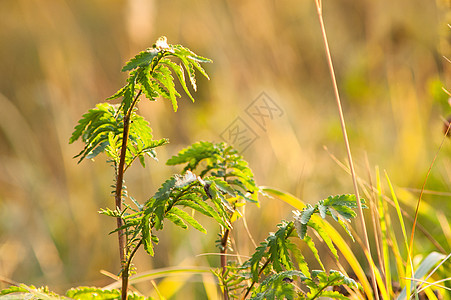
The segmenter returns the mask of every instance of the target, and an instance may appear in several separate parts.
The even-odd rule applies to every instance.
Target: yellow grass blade
[[[337,231],[326,221],[322,220],[323,221],[323,225],[326,231],[330,236],[335,245],[340,251],[345,259],[348,263],[360,282],[368,299],[372,300],[374,299],[371,285],[368,280],[367,277],[360,264],[348,245]],[[318,222],[318,216],[312,216],[315,222]]]
[[[436,211],[438,221],[439,221],[441,227],[449,247],[451,247],[451,228],[450,224],[447,219],[445,215],[442,211]]]
[[[138,274],[131,276],[129,281],[131,285],[140,282],[153,280],[159,278],[174,276],[188,276],[188,277],[193,275],[206,273],[210,273],[211,268],[205,267],[188,267],[170,267],[166,268],[154,269],[150,271],[138,273]],[[103,288],[108,289],[113,289],[121,287],[121,281],[117,281]]]
[[[382,248],[383,264],[385,272],[385,286],[387,291],[392,291],[392,285],[391,283],[392,279],[391,274],[392,274],[390,266],[390,254],[388,242],[388,234],[387,229],[388,229],[386,217],[389,217],[387,210],[387,206],[383,199],[382,195],[383,195],[381,182],[379,169],[380,168],[376,167],[376,179],[378,202],[378,210],[379,220],[381,231]],[[385,293],[386,294],[382,294],[384,298],[389,299],[389,294]]]
[[[260,188],[264,191],[263,192],[272,197],[275,197],[285,202],[293,207],[297,209],[302,210],[306,205],[302,200],[289,193],[281,191],[277,189],[269,187],[263,186]]]
[[[218,295],[218,290],[217,288],[218,286],[212,273],[208,274],[207,273],[203,273],[202,276],[203,285],[205,289],[207,296],[208,299],[215,300],[219,300],[220,298]]]
[[[387,172],[385,172],[386,179],[388,183],[392,197],[393,200],[395,204],[395,206],[400,224],[402,231],[405,244],[407,251],[407,257],[406,262],[407,260],[406,270],[405,274],[406,278],[410,278],[413,273],[412,257],[410,251],[409,243],[406,232],[404,221],[402,215],[401,209],[396,195],[394,191],[393,187],[389,178]],[[406,299],[410,299],[411,291],[411,281],[407,279],[405,281],[406,295]]]

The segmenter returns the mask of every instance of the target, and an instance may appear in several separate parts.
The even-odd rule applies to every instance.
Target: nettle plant
[[[138,113],[137,104],[144,99],[152,101],[162,98],[170,100],[174,111],[178,111],[177,99],[181,95],[175,90],[174,73],[188,97],[193,101],[187,82],[196,90],[195,71],[209,78],[200,63],[212,62],[180,45],[169,45],[165,37],[160,37],[153,47],[139,53],[126,64],[121,71],[130,72],[126,84],[107,100],[120,99],[120,104],[102,103],[87,112],[78,123],[70,139],[70,143],[80,140],[86,145],[76,157],[80,161],[91,159],[102,153],[106,154],[115,172],[114,207],[99,210],[101,214],[117,218],[117,227],[113,232],[117,232],[121,266],[120,274],[122,286],[120,290],[85,287],[71,288],[63,298],[82,299],[150,299],[129,290],[129,279],[135,254],[141,247],[152,257],[157,249],[158,239],[154,232],[164,229],[164,224],[169,221],[186,230],[189,225],[200,232],[208,233],[195,217],[202,215],[212,218],[219,226],[219,236],[217,243],[220,259],[220,267],[212,270],[218,280],[224,299],[315,299],[319,297],[348,299],[333,288],[345,284],[348,290],[360,288],[355,281],[337,270],[326,271],[314,243],[307,230],[311,228],[325,243],[338,260],[338,255],[323,219],[330,216],[341,225],[352,238],[346,223],[355,216],[356,198],[352,195],[340,195],[321,200],[315,206],[307,205],[304,209],[294,211],[293,221],[282,221],[275,233],[271,233],[255,250],[251,258],[241,264],[235,259],[225,255],[227,251],[231,251],[230,235],[234,222],[243,216],[241,208],[249,203],[258,204],[258,196],[269,191],[258,186],[249,165],[237,151],[224,143],[198,142],[182,150],[167,161],[167,165],[183,165],[182,173],[174,175],[165,181],[152,197],[144,201],[139,201],[130,196],[124,185],[124,175],[132,164],[138,160],[144,168],[146,156],[157,158],[155,149],[168,143],[167,139],[153,140],[150,124]],[[3,290],[0,295],[22,295],[19,297],[45,299],[62,298],[43,288],[37,289],[32,286],[18,285]],[[322,270],[310,270],[296,239],[303,240],[320,264]]]

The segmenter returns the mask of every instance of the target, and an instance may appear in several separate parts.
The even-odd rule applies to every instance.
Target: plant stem
[[[315,0],[318,15],[320,24],[329,68],[334,90],[336,102],[339,114],[341,127],[344,140],[347,152],[350,169],[354,187],[358,210],[361,222],[361,227],[364,237],[365,247],[364,251],[367,253],[367,257],[372,274],[372,284],[375,298],[379,299],[377,284],[375,276],[374,264],[372,263],[370,246],[366,228],[366,226],[359,194],[358,186],[351,153],[350,146],[348,139],[345,123],[341,102],[338,87],[336,80],[335,73],[329,48],[325,27],[322,15],[322,5],[321,0]]]
[[[227,263],[226,251],[227,253],[227,246],[230,233],[230,229],[229,228],[225,229],[225,230],[221,240],[220,258],[220,262],[222,270],[222,275],[225,282],[226,267]],[[229,291],[228,292],[227,284],[225,284],[224,287],[224,293],[223,291],[224,296],[224,300],[228,300],[229,299],[228,295]],[[223,178],[224,181],[227,181],[227,168],[225,164],[222,164],[223,168],[224,175]]]
[[[122,299],[127,299],[126,298],[127,296],[127,292],[125,292],[125,298],[124,297],[124,285],[125,287],[125,291],[129,290],[128,289],[129,273],[130,266],[133,259],[138,249],[142,244],[143,240],[141,239],[130,254],[130,255],[127,261],[124,266],[122,273]],[[124,274],[127,274],[127,276],[124,276]]]
[[[122,195],[123,183],[125,167],[125,162],[127,147],[128,137],[130,124],[130,120],[133,109],[137,102],[140,95],[141,95],[142,91],[140,90],[136,96],[134,100],[126,114],[125,114],[123,122],[124,122],[121,151],[120,155],[120,159],[117,171],[116,181],[115,200],[116,207],[119,212],[123,211],[122,210]],[[119,252],[121,264],[122,272],[121,276],[122,278],[122,300],[127,300],[128,281],[129,271],[125,272],[124,268],[126,264],[125,255],[126,255],[125,251],[126,249],[124,231],[120,229],[118,231]],[[122,227],[123,223],[122,218],[118,216],[117,221],[117,228],[120,228]]]
[[[227,259],[225,255],[227,250],[228,238],[229,238],[230,230],[228,229],[226,229],[224,233],[223,237],[221,241],[221,247],[222,247],[220,251],[221,255],[220,256],[222,272],[222,275],[225,276],[226,271]],[[228,300],[229,299],[228,294],[228,290],[226,285],[225,284],[224,293],[224,300]]]

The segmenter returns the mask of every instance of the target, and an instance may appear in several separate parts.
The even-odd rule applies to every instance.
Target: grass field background
[[[156,138],[168,137],[171,143],[158,151],[159,162],[149,161],[146,170],[137,165],[129,172],[126,184],[132,196],[144,203],[165,179],[180,169],[163,165],[167,159],[191,143],[200,140],[217,141],[232,122],[239,116],[259,137],[242,153],[254,171],[259,184],[277,187],[312,203],[331,195],[353,192],[351,178],[330,156],[346,163],[346,155],[325,57],[314,1],[151,1],[143,0],[117,1],[95,0],[86,1],[6,0],[0,4],[0,276],[28,284],[47,285],[59,293],[74,285],[106,285],[112,281],[98,271],[119,272],[116,236],[106,236],[115,227],[115,220],[97,214],[99,207],[113,207],[110,186],[113,182],[112,171],[102,157],[79,164],[73,158],[82,148],[81,143],[67,144],[73,129],[81,115],[121,87],[126,77],[120,70],[125,62],[138,52],[152,45],[159,36],[165,35],[171,44],[183,44],[198,54],[212,59],[215,63],[205,66],[211,81],[199,78],[195,104],[184,95],[175,114],[169,101],[141,102],[139,109],[152,126]],[[443,121],[451,112],[448,96],[441,87],[451,90],[451,65],[443,56],[451,58],[450,1],[399,0],[361,1],[324,1],[324,16],[358,175],[367,180],[376,165],[387,172],[407,210],[412,213],[423,181],[443,137]],[[139,271],[177,265],[218,265],[219,258],[196,255],[215,251],[216,227],[208,227],[208,236],[168,226],[160,235],[161,241],[154,259],[141,254],[136,261]],[[451,218],[451,143],[446,140],[427,182],[425,200],[434,210],[420,217],[420,222],[449,250],[437,217]],[[260,208],[248,205],[246,218],[254,239],[259,242],[283,219],[290,219],[292,208],[278,200],[262,198]],[[262,92],[281,109],[279,114],[267,119],[263,129],[245,111]],[[243,232],[236,237],[243,255],[252,252],[252,245]],[[419,253],[432,251],[433,247],[418,233],[415,245]]]

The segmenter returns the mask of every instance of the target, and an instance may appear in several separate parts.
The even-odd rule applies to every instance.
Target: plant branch
[[[324,23],[322,15],[322,5],[321,0],[315,0],[317,11],[321,29],[329,68],[334,90],[336,102],[339,114],[341,127],[344,140],[347,152],[348,159],[354,188],[355,192],[356,200],[358,208],[358,213],[360,217],[361,223],[361,227],[364,237],[365,246],[368,253],[368,257],[370,268],[372,272],[372,282],[374,294],[376,299],[379,299],[377,284],[375,276],[375,271],[373,265],[370,260],[371,258],[371,253],[362,206],[360,202],[360,199],[358,187],[357,178],[354,168],[351,152],[350,145],[348,139],[344,117],[340,97],[339,92],[332,60],[327,37]]]

